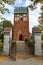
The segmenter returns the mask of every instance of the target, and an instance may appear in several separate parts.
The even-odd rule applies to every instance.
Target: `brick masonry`
[[[26,13],[27,21],[24,21],[23,18],[26,16],[23,16],[25,14],[21,14],[18,16],[17,15],[16,13],[14,16],[14,26],[13,39],[15,40],[19,40],[19,37],[21,33],[24,40],[24,37],[31,38],[29,30],[29,15],[27,14]],[[22,15],[22,20],[19,19],[18,21],[15,21],[15,17],[19,17],[21,16]]]

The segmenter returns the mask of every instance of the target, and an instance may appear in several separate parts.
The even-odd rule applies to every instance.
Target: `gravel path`
[[[16,63],[14,60],[8,58],[0,62],[0,65],[43,65],[43,63],[40,63],[42,62],[33,58],[25,59],[16,59]]]
[[[29,58],[31,59],[22,60],[24,59],[19,60],[21,59],[17,60],[16,61],[16,65],[43,65],[43,63],[40,63],[42,62],[33,58]]]
[[[0,62],[0,65],[17,65],[15,64],[16,62],[15,61],[9,58],[6,58],[6,59]]]

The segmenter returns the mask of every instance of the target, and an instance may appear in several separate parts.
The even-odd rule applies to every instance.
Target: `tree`
[[[3,24],[4,23],[0,22],[0,31],[4,30],[3,29]]]
[[[41,12],[39,18],[39,22],[42,26],[43,24],[43,5],[41,8]]]
[[[43,0],[30,0],[34,3],[33,4],[43,3]]]
[[[13,29],[13,23],[12,25],[11,21],[7,20],[3,20],[5,21],[0,22],[0,31],[2,32],[4,27],[12,27]]]
[[[38,26],[41,30],[42,32],[43,30],[43,5],[41,8],[41,12],[39,18],[39,25]]]
[[[29,0],[33,3],[29,6],[31,10],[33,10],[38,6],[36,5],[40,3],[41,5],[41,12],[39,18],[39,23],[38,27],[43,31],[43,0]]]
[[[6,11],[9,12],[8,8],[5,7],[6,4],[9,4],[10,5],[14,3],[16,1],[14,0],[0,0],[0,11],[2,14],[6,12]]]
[[[38,3],[40,3],[42,5],[43,4],[43,0],[29,0],[33,3],[32,4],[28,6],[32,9],[31,10],[35,9]]]
[[[10,13],[9,9],[5,7],[6,4],[10,5],[14,4],[16,0],[0,0],[0,11],[1,15],[0,13],[0,19],[6,20],[5,19],[1,14],[4,14],[6,12]]]
[[[13,26],[11,22],[12,21],[6,20],[2,21],[3,23],[3,27],[12,27]]]

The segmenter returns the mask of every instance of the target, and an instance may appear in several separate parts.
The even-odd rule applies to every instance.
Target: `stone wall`
[[[35,33],[34,37],[35,39],[35,55],[39,55],[39,57],[42,53],[41,44],[41,33]]]

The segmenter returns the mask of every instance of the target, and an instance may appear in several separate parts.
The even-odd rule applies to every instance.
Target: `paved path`
[[[16,62],[13,60],[9,58],[8,58],[4,59],[4,60],[0,62],[0,65],[43,65],[43,63],[40,63],[42,62],[33,58],[25,59],[16,59]]]
[[[43,63],[40,63],[42,62],[33,58],[29,58],[29,59],[24,60],[26,59],[22,60],[24,59],[19,60],[21,59],[18,60],[17,58],[16,63],[16,65],[43,65]]]

